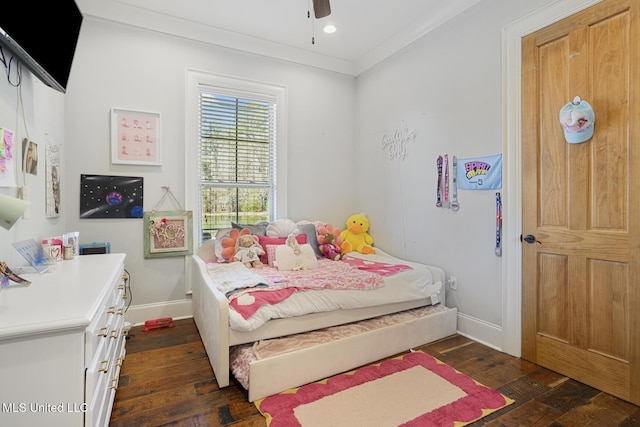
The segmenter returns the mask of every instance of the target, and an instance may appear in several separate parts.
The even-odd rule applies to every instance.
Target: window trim
[[[276,131],[277,137],[275,151],[276,194],[273,208],[274,218],[287,218],[287,118],[286,87],[252,80],[195,70],[187,69],[186,81],[185,136],[185,204],[187,210],[192,210],[194,218],[193,247],[198,249],[200,242],[201,221],[199,213],[198,193],[199,169],[192,166],[197,164],[199,153],[199,102],[200,89],[205,86],[210,90],[223,94],[238,97],[245,97],[276,102]]]

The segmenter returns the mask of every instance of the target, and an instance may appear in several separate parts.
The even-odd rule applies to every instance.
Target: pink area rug
[[[511,399],[479,383],[424,352],[413,352],[381,363],[364,367],[256,401],[255,405],[265,417],[270,427],[357,426],[463,426],[486,416],[512,403]]]

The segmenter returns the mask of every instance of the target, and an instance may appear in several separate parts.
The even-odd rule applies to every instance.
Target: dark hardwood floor
[[[110,423],[111,426],[266,426],[265,421],[253,404],[248,402],[246,391],[234,381],[230,387],[219,389],[193,319],[178,320],[175,327],[142,332],[140,327],[132,327],[126,347],[127,353],[122,369]],[[482,383],[497,390],[515,400],[513,404],[471,425],[482,426],[622,427],[640,426],[640,408],[580,383],[526,361],[502,353],[457,335],[419,348]]]

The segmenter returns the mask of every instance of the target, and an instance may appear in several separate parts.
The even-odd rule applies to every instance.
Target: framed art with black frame
[[[95,218],[142,218],[143,212],[143,177],[96,175],[81,174],[80,187],[80,219]]]

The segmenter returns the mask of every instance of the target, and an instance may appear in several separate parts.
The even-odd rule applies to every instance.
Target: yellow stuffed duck
[[[354,251],[355,251],[365,254],[371,254],[375,253],[375,249],[372,247],[373,239],[368,233],[369,223],[368,219],[363,213],[351,215],[346,222],[346,229],[340,233],[340,237],[343,241],[341,248],[342,255]]]

